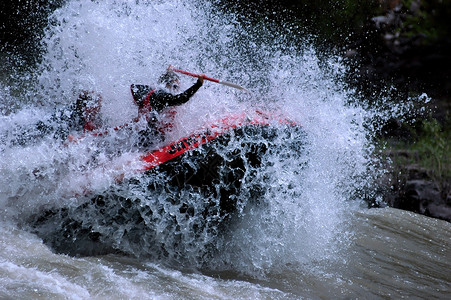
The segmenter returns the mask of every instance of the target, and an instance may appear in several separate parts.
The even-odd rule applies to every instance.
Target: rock
[[[436,218],[446,220],[451,222],[451,204],[449,192],[443,193],[444,189],[435,182],[423,179],[414,179],[412,180],[408,180],[404,186],[399,192],[398,196],[394,197],[392,200],[391,206],[396,208],[408,210]]]

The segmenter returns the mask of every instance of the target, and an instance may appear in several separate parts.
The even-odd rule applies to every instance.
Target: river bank
[[[380,88],[379,82],[392,84],[398,91],[394,101],[407,101],[412,97],[423,94],[429,98],[426,104],[412,111],[412,115],[406,117],[405,120],[393,119],[383,128],[378,142],[384,145],[384,157],[392,162],[387,167],[388,173],[382,184],[385,188],[384,196],[387,205],[441,219],[451,221],[451,134],[451,38],[449,38],[449,25],[446,26],[444,14],[451,9],[451,5],[435,3],[427,4],[423,1],[385,1],[391,3],[384,14],[372,17],[370,27],[374,33],[371,44],[359,39],[353,45],[361,51],[351,51],[347,53],[353,63],[357,62],[359,66],[358,80],[370,91]]]

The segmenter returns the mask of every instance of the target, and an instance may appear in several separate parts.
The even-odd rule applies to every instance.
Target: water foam
[[[345,70],[339,59],[332,57],[324,63],[309,45],[297,48],[285,47],[283,38],[261,39],[259,33],[244,29],[233,16],[215,12],[213,5],[189,1],[109,1],[71,1],[53,14],[43,42],[46,50],[42,62],[31,77],[34,87],[26,96],[30,103],[42,103],[45,108],[72,102],[81,88],[102,92],[105,100],[102,110],[107,127],[126,123],[137,114],[129,90],[130,83],[154,83],[169,64],[245,85],[253,92],[249,94],[207,82],[190,102],[180,108],[173,137],[178,137],[228,113],[262,107],[275,109],[302,125],[307,135],[308,151],[299,157],[299,149],[287,146],[297,138],[294,132],[286,137],[281,128],[278,144],[285,147],[263,157],[269,166],[253,173],[244,189],[250,190],[256,183],[265,184],[266,190],[259,200],[261,206],[243,206],[227,233],[218,234],[215,225],[207,226],[197,235],[190,231],[201,216],[180,223],[182,227],[169,223],[169,217],[182,218],[167,201],[171,191],[146,194],[141,184],[122,188],[114,184],[115,175],[98,169],[93,175],[86,177],[86,170],[93,153],[103,149],[95,141],[61,147],[47,140],[32,146],[21,147],[11,145],[2,151],[2,208],[16,221],[44,209],[63,209],[56,217],[59,226],[66,221],[88,223],[87,227],[108,237],[106,246],[135,255],[163,259],[169,255],[177,261],[184,258],[184,263],[191,261],[196,266],[218,269],[232,269],[245,272],[263,272],[289,264],[303,263],[336,256],[340,248],[346,246],[347,232],[344,214],[355,191],[371,182],[370,135],[365,125],[373,114],[355,104],[353,92],[338,81]],[[98,214],[98,203],[91,205],[89,198],[65,195],[81,195],[86,186],[99,192],[112,185],[116,197],[137,200],[126,205],[120,202],[106,205],[111,223],[102,223],[103,215]],[[31,125],[35,119],[21,111],[2,119],[2,133],[17,125],[15,120]],[[190,190],[181,193],[176,201],[186,201],[200,212],[206,199]],[[163,251],[154,249],[155,238],[166,247]],[[117,220],[121,208],[131,220]],[[150,182],[164,183],[166,179],[157,174]],[[139,214],[144,221],[136,226],[133,212]],[[182,88],[186,88],[195,81],[184,77]],[[108,166],[109,157],[100,155],[97,160]],[[137,244],[133,241],[143,232],[148,233]],[[146,215],[146,208],[151,208],[153,216]],[[231,143],[229,147],[242,147],[237,143]],[[154,250],[165,254],[152,256]],[[132,151],[128,153],[132,160],[136,153]],[[214,256],[208,255],[212,244]],[[176,229],[179,239],[173,238]]]

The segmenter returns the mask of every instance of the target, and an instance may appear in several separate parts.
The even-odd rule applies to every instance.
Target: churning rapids
[[[12,71],[1,79],[0,154],[0,299],[217,299],[382,298],[446,298],[451,293],[451,223],[389,208],[368,209],[362,195],[376,195],[372,189],[375,180],[383,174],[372,143],[376,122],[406,113],[409,108],[397,107],[389,111],[363,108],[356,100],[353,92],[339,82],[347,70],[337,57],[320,58],[307,42],[297,41],[296,47],[286,37],[297,31],[296,27],[284,28],[282,36],[276,37],[265,23],[254,29],[240,23],[232,14],[218,13],[208,1],[107,1],[70,0],[51,15],[42,44],[44,48],[42,60],[30,73]],[[233,133],[225,143],[211,143],[201,158],[206,160],[212,150],[221,161],[234,162],[229,153],[239,154],[240,166],[228,173],[228,166],[215,169],[228,174],[214,179],[208,190],[172,185],[167,172],[135,173],[140,168],[139,151],[132,146],[135,134],[114,132],[99,139],[88,137],[81,142],[60,144],[50,137],[18,143],[16,134],[40,121],[53,122],[50,116],[54,109],[72,103],[81,89],[94,90],[104,95],[102,114],[105,127],[110,128],[129,122],[137,113],[129,89],[131,83],[153,84],[169,64],[244,85],[252,92],[246,93],[207,81],[189,102],[178,108],[175,125],[168,138],[176,140],[224,116],[261,109],[275,112],[303,127],[274,125],[269,132]],[[188,155],[173,168],[200,168],[201,162]],[[235,206],[222,213],[220,193],[226,189]],[[246,152],[254,147],[267,150],[258,152],[258,164]],[[195,81],[184,76],[181,88],[187,88]]]

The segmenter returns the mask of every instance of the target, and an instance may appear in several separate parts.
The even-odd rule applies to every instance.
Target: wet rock
[[[451,222],[451,198],[449,190],[445,187],[440,185],[436,182],[425,179],[413,179],[407,181],[396,196],[391,199],[390,206],[401,209],[412,211],[432,217],[446,220]]]
[[[448,178],[431,178],[431,171],[415,163],[407,163],[403,164],[399,161],[418,161],[418,152],[407,149],[397,149],[399,150],[390,149],[385,152],[390,159],[398,161],[397,167],[388,163],[385,167],[389,172],[381,178],[378,184],[383,191],[384,205],[379,205],[375,207],[387,205],[396,208],[410,211],[451,222],[451,183]]]

